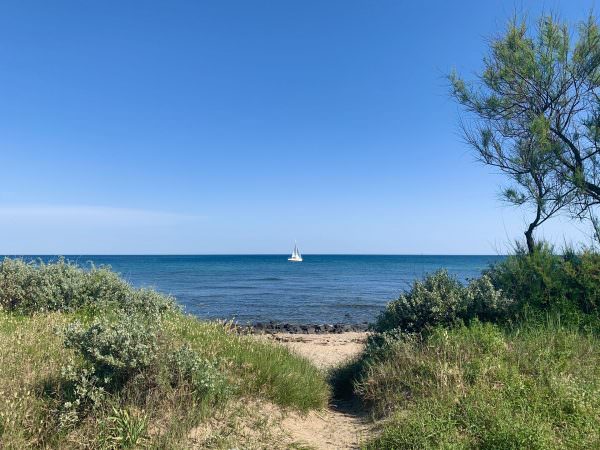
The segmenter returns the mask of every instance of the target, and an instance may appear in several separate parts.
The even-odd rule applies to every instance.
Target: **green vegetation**
[[[170,298],[149,290],[136,290],[104,267],[85,271],[63,261],[40,266],[7,259],[0,266],[0,440],[6,448],[183,448],[191,446],[226,448],[238,445],[270,447],[281,438],[270,435],[276,429],[261,404],[306,411],[327,405],[330,390],[322,373],[304,359],[273,343],[237,333],[229,323],[203,322],[181,313]],[[369,410],[380,429],[365,442],[365,448],[592,448],[600,446],[600,259],[592,251],[555,253],[548,246],[540,245],[533,254],[519,250],[464,286],[443,271],[432,274],[391,303],[377,319],[363,355],[332,373],[334,395],[357,395]],[[212,432],[201,432],[203,424],[210,429],[216,423]]]
[[[556,255],[545,245],[531,255],[525,252],[509,257],[490,269],[482,277],[463,286],[443,272],[432,274],[388,306],[379,318],[365,350],[359,359],[337,370],[333,378],[337,395],[357,394],[376,416],[383,419],[380,434],[367,443],[367,448],[379,449],[422,448],[597,448],[600,444],[600,285],[600,261],[597,254],[589,252]]]
[[[544,311],[559,310],[563,317],[569,316],[574,320],[586,319],[587,315],[597,316],[600,309],[600,254],[587,250],[579,254],[571,249],[565,250],[562,255],[555,255],[552,249],[546,245],[539,245],[536,252],[524,258],[524,250],[518,251],[516,255],[511,256],[488,272],[493,284],[501,289],[508,297],[516,299],[518,308],[523,314],[525,309],[532,308]]]
[[[495,289],[489,277],[485,275],[472,281],[466,286],[448,275],[447,271],[441,270],[429,276],[423,281],[415,281],[411,290],[388,304],[386,309],[378,318],[374,326],[374,331],[381,332],[395,330],[406,332],[419,332],[438,325],[451,325],[477,318],[491,320],[506,316],[512,305],[513,301],[505,297],[502,291]]]
[[[410,337],[388,340],[369,361],[355,387],[357,393],[372,404],[378,413],[391,415],[380,435],[369,443],[369,448],[536,448],[540,449],[585,448],[598,448],[600,441],[600,343],[597,336],[561,325],[554,319],[543,325],[529,326],[525,324],[506,329],[492,324],[475,323],[451,329],[437,328],[426,337]]]
[[[199,321],[180,312],[171,299],[153,291],[134,289],[105,267],[85,271],[63,261],[45,265],[28,264],[22,261],[6,259],[0,265],[0,440],[3,448],[47,447],[54,448],[186,448],[191,430],[226,411],[239,410],[237,414],[229,413],[224,421],[240,420],[240,414],[255,427],[260,427],[248,405],[261,401],[302,411],[326,406],[330,391],[322,373],[304,359],[275,344],[240,335],[228,324]],[[238,445],[235,433],[245,426],[239,424],[220,435],[207,437],[213,447]],[[257,431],[258,440],[266,437]]]

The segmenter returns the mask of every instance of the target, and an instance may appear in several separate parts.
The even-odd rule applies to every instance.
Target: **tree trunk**
[[[525,236],[529,255],[532,255],[535,251],[535,244],[533,236],[534,231],[545,219],[541,221],[543,209],[542,203],[544,195],[543,190],[543,183],[541,179],[534,177],[534,181],[536,185],[537,189],[536,206],[536,214],[534,219],[529,225],[525,232]]]
[[[532,222],[524,233],[525,235],[528,252],[530,255],[534,253],[535,249],[535,243],[533,237],[533,232],[536,226],[535,222]]]

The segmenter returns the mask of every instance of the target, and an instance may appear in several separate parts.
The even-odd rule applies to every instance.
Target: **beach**
[[[318,367],[324,369],[328,369],[341,364],[359,355],[363,348],[368,335],[368,332],[345,332],[337,334],[300,334],[278,333],[265,335],[267,339],[275,341],[283,344],[298,354],[307,358]]]
[[[333,399],[327,409],[301,414],[293,412],[286,414],[281,421],[281,428],[290,438],[292,442],[302,443],[319,450],[358,449],[372,428],[372,423],[359,402]],[[359,355],[363,349],[368,336],[367,332],[346,332],[338,334],[330,334],[314,335],[281,333],[265,335],[266,339],[281,343],[296,353],[308,359],[319,368],[326,370],[340,365]]]

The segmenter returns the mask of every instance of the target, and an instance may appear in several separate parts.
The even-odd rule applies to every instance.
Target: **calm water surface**
[[[492,263],[500,260],[502,256],[398,256],[304,255],[304,263],[287,262],[288,255],[166,256],[106,256],[84,255],[65,257],[87,268],[91,264],[108,265],[137,287],[151,287],[173,296],[184,306],[186,311],[203,318],[234,319],[241,323],[272,320],[278,322],[303,323],[332,323],[339,322],[356,323],[373,320],[389,301],[395,298],[416,279],[442,267],[463,281],[477,276]],[[44,261],[55,260],[57,257],[43,256]]]

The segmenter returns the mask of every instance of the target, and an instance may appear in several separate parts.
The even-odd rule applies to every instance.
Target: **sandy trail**
[[[333,400],[328,409],[321,411],[314,411],[306,415],[291,413],[282,420],[282,427],[291,437],[294,442],[302,443],[319,450],[342,449],[358,449],[369,431],[369,422],[359,405],[353,402]],[[363,349],[367,334],[363,332],[350,332],[339,334],[300,335],[296,334],[274,334],[269,338],[278,341],[311,360],[316,365],[321,368],[326,369],[336,366],[357,355]]]
[[[265,335],[271,339],[282,343],[301,355],[311,360],[319,368],[327,369],[338,365],[359,354],[363,348],[368,334],[364,332],[347,332],[339,334],[282,334]]]

